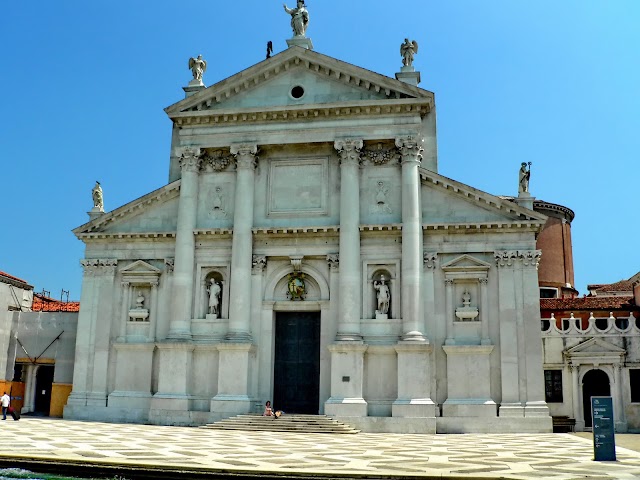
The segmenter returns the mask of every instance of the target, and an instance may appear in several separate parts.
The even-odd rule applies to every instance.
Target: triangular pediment
[[[422,181],[422,209],[423,223],[434,227],[463,226],[467,228],[500,228],[505,226],[528,227],[540,228],[546,222],[547,217],[539,212],[520,206],[513,202],[477,189],[446,177],[429,170],[421,169],[420,173]]]
[[[142,260],[138,260],[121,269],[121,273],[126,274],[137,275],[158,274],[162,271],[157,268]]]
[[[177,215],[179,194],[181,181],[178,180],[124,205],[110,212],[99,215],[87,223],[76,228],[72,231],[78,238],[82,239],[107,235],[112,236],[133,234],[174,235],[177,227]]]
[[[241,112],[262,111],[278,107],[297,107],[339,104],[343,107],[349,104],[360,105],[365,109],[367,104],[412,99],[429,107],[433,105],[433,93],[406,83],[350,64],[316,52],[298,47],[292,47],[241,72],[217,83],[165,109],[172,119],[196,114],[200,112]],[[301,87],[302,90],[292,91],[293,87]]]
[[[594,337],[570,348],[565,351],[565,355],[570,356],[593,356],[591,355],[621,356],[626,354],[626,350],[615,345],[601,338]]]
[[[486,271],[492,268],[490,264],[474,257],[468,254],[464,254],[442,265],[442,269],[448,272],[463,271],[467,272],[472,271]]]

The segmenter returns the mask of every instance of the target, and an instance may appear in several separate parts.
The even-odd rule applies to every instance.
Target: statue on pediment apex
[[[410,67],[413,65],[414,56],[418,51],[418,44],[416,40],[410,41],[406,37],[405,40],[401,45],[400,49],[400,53],[403,58],[403,66]]]
[[[96,181],[96,183],[92,190],[92,197],[94,206],[92,210],[102,212],[104,211],[103,192],[99,181]]]
[[[519,194],[528,193],[529,191],[530,170],[531,162],[525,163],[527,162],[522,162],[521,167],[519,171],[519,188],[518,190]]]
[[[190,58],[188,63],[189,69],[191,69],[194,80],[201,83],[203,75],[206,71],[207,67],[207,62],[202,59],[202,55],[198,55],[198,58]]]
[[[283,5],[286,12],[291,15],[291,25],[293,32],[294,36],[299,37],[305,37],[306,31],[309,21],[309,14],[305,4],[304,0],[298,0],[296,8],[288,8],[286,4]]]

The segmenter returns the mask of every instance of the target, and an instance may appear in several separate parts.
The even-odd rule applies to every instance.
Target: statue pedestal
[[[533,205],[535,198],[530,193],[526,192],[520,192],[518,196],[515,200],[516,203],[520,206],[533,210]]]
[[[299,36],[295,36],[290,39],[286,40],[288,47],[298,46],[299,47],[311,50],[313,50],[313,45],[311,39],[306,37]]]
[[[206,88],[204,84],[200,81],[194,79],[194,80],[190,81],[188,85],[188,86],[182,88],[185,92],[185,98],[187,98],[193,95]]]
[[[396,79],[408,84],[415,86],[419,86],[417,85],[421,82],[420,72],[415,71],[414,67],[402,66],[401,71],[395,74]]]
[[[209,321],[214,321],[218,319],[218,314],[214,314],[216,313],[212,314],[206,314],[206,320]]]
[[[383,320],[388,320],[388,314],[384,313],[381,313],[377,310],[376,309],[375,315],[375,319],[385,321]]]
[[[98,217],[105,214],[104,210],[99,207],[95,206],[88,212],[87,212],[90,218],[90,220],[93,220]]]

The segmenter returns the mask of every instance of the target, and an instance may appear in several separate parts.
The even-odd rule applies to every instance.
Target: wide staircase
[[[279,418],[264,416],[257,414],[244,414],[224,419],[215,423],[202,426],[201,428],[232,430],[267,431],[276,432],[315,433],[354,434],[359,433],[359,430],[324,415],[284,414]]]

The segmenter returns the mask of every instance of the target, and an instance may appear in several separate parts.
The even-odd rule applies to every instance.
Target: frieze
[[[519,257],[522,261],[524,266],[530,266],[538,268],[542,252],[541,250],[531,250],[529,251],[519,251]]]
[[[91,276],[114,275],[116,270],[117,263],[117,259],[84,259],[79,262],[83,268],[85,276]]]
[[[498,251],[494,252],[497,267],[512,267],[517,261],[522,263],[523,266],[528,267],[535,267],[537,270],[542,252],[539,250],[521,251],[512,250],[508,251]]]

